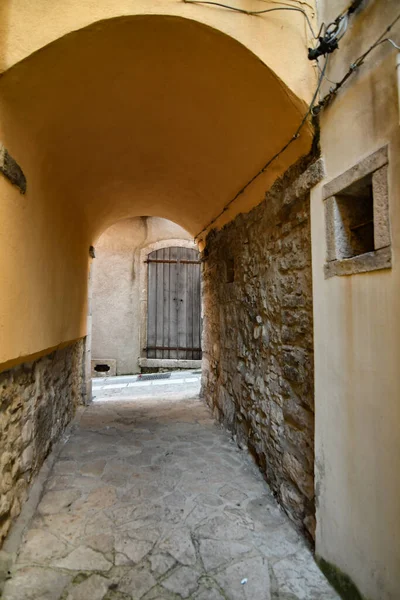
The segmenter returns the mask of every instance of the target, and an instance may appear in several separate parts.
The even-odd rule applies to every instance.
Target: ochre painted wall
[[[321,117],[321,143],[328,177],[313,193],[311,204],[312,216],[315,363],[317,535],[316,553],[349,575],[364,596],[370,600],[397,600],[400,592],[400,376],[400,304],[400,135],[396,77],[396,52],[387,44],[381,46],[370,55],[365,64],[348,82]],[[324,215],[321,186],[385,144],[389,144],[389,195],[393,266],[391,270],[325,279],[323,269],[326,250]],[[332,56],[328,77],[333,80],[339,79],[351,64],[385,29],[398,12],[398,1],[370,2],[353,19],[350,29],[340,44],[340,49]],[[321,8],[321,20],[327,21],[343,7],[337,2],[336,10],[326,1]],[[400,22],[391,34],[395,40],[400,41]]]
[[[81,224],[76,220],[66,204],[57,202],[39,191],[22,195],[5,178],[0,176],[0,286],[0,371],[28,358],[35,358],[66,342],[84,336],[86,331],[86,313],[88,254],[89,245]]]
[[[105,20],[65,36],[71,29],[88,25],[88,20],[113,16],[112,2],[102,2],[103,11],[89,10],[72,1],[60,11],[47,3],[11,2],[0,16],[7,35],[2,39],[3,65],[8,67],[45,43],[51,43],[8,69],[0,78],[0,139],[25,172],[28,186],[26,196],[21,197],[7,181],[1,180],[1,221],[0,254],[8,259],[2,263],[4,290],[0,298],[0,368],[85,334],[88,261],[88,248],[106,228],[121,219],[145,214],[167,218],[181,225],[194,236],[213,219],[251,177],[291,138],[302,118],[314,84],[314,73],[305,56],[307,42],[303,16],[290,12],[259,18],[168,1],[160,3],[145,2],[147,13],[163,12],[172,5],[191,17],[140,15]],[[277,176],[310,148],[312,132],[307,124],[300,137],[214,224],[220,225],[260,202],[264,193]],[[193,20],[213,21],[215,29]],[[144,3],[135,3],[135,12],[143,12]],[[260,51],[259,58],[247,48]],[[263,62],[271,59],[273,68]]]

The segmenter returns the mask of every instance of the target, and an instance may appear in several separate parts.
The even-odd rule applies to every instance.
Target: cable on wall
[[[308,26],[311,32],[314,39],[317,39],[317,37],[312,26],[310,19],[307,14],[305,10],[298,7],[283,6],[255,11],[250,11],[229,5],[209,0],[183,0],[184,3],[193,4],[212,5],[227,9],[236,12],[252,16],[262,15],[268,13],[278,11],[292,11],[302,13],[306,20]]]
[[[379,43],[388,42],[395,48],[400,51],[400,46],[396,44],[393,40],[389,38],[385,38]]]
[[[249,180],[223,208],[220,213],[213,218],[195,237],[195,240],[219,219],[228,209],[231,205],[259,176],[263,174],[270,165],[296,140],[298,139],[301,131],[312,111],[312,109],[316,100],[324,77],[328,62],[328,58],[327,56],[325,62],[321,70],[317,86],[310,104],[307,111],[293,136],[290,139],[274,156],[270,158],[260,170]]]
[[[347,31],[349,18],[348,11],[331,23],[326,27],[322,23],[318,38],[319,43],[317,47],[308,49],[308,60],[317,60],[320,56],[329,54],[338,49],[338,43]],[[323,35],[320,34],[324,31]]]
[[[299,126],[293,136],[237,193],[224,207],[194,238],[196,240],[214,224],[240,195],[261,175],[265,172],[268,167],[298,138],[302,129],[310,115],[316,116],[332,99],[347,80],[363,63],[371,51],[379,45],[385,42],[400,50],[399,46],[391,39],[385,36],[400,19],[400,13],[390,24],[372,46],[353,63],[344,77],[338,83],[332,82],[334,86],[324,98],[316,105],[315,104],[324,78],[330,81],[326,76],[326,71],[329,55],[339,47],[338,43],[348,29],[349,18],[362,4],[363,0],[353,0],[349,6],[333,21],[326,26],[323,22],[316,36],[310,20],[305,10],[297,7],[282,6],[258,11],[250,11],[222,3],[209,0],[182,0],[189,4],[198,4],[213,5],[244,14],[255,16],[277,11],[295,11],[303,14],[314,39],[318,39],[318,46],[308,49],[308,58],[315,61],[320,72],[316,89],[308,109]],[[322,69],[318,60],[321,56],[325,56],[325,61]]]
[[[313,107],[317,98],[326,71],[327,63],[327,58],[320,72],[317,87],[306,113],[296,131],[287,143],[271,158],[267,162],[237,193],[224,207],[221,212],[208,223],[194,238],[195,240],[220,218],[222,214],[227,211],[230,206],[260,175],[264,173],[271,163],[281,156],[281,155],[299,136],[302,129],[311,113]],[[282,6],[256,11],[250,11],[222,3],[209,0],[183,0],[183,2],[190,4],[198,4],[211,5],[227,9],[236,12],[252,16],[256,16],[278,11],[290,11],[302,13],[305,18],[309,29],[314,39],[318,38],[314,31],[309,17],[304,9],[297,7]]]
[[[391,39],[384,36],[391,31],[394,26],[400,19],[400,13],[386,28],[385,30],[370,47],[351,64],[348,70],[341,80],[337,82],[312,110],[312,114],[315,116],[331,102],[341,88],[355,71],[362,65],[369,54],[382,43],[388,42],[397,49],[400,50],[400,47]]]

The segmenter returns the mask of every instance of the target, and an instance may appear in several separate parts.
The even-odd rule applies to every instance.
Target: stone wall
[[[261,204],[246,215],[240,215],[223,230],[209,234],[203,258],[204,313],[203,356],[204,362],[202,392],[217,418],[235,434],[238,444],[249,448],[281,504],[295,523],[314,537],[314,417],[312,288],[309,189],[320,180],[323,172],[322,164],[319,160],[306,170],[303,165],[297,165],[274,185]]]
[[[77,405],[82,398],[84,383],[84,341],[81,340],[30,363],[25,363],[0,374],[0,547],[15,517],[19,514],[22,504],[26,497],[28,485],[39,470],[49,451],[73,416]]]

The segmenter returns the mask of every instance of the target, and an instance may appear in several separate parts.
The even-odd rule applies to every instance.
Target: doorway
[[[201,286],[200,255],[196,249],[180,247],[169,247],[156,250],[150,253],[147,258],[148,268],[148,291],[147,334],[146,355],[148,359],[162,359],[201,360],[202,355],[201,346]]]

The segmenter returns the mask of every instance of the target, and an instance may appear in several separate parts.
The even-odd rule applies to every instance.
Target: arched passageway
[[[3,534],[7,532],[11,519],[18,513],[27,481],[37,472],[45,455],[70,418],[81,397],[83,346],[86,328],[88,253],[102,232],[113,223],[145,214],[170,219],[187,229],[203,250],[206,263],[214,249],[212,235],[206,245],[207,234],[260,203],[275,180],[297,161],[289,183],[296,182],[311,161],[297,162],[310,151],[313,131],[307,121],[298,136],[281,152],[306,117],[308,93],[296,95],[292,69],[287,84],[273,69],[242,44],[220,30],[191,19],[161,15],[142,15],[111,19],[91,25],[55,41],[9,69],[0,79],[0,139],[25,172],[27,191],[23,197],[2,178],[2,224],[6,224],[12,260],[3,266],[9,292],[0,300],[0,319],[4,342],[0,350],[0,365],[13,379],[24,389],[24,364],[33,358],[31,404],[21,409],[19,446],[13,448],[15,464],[22,455],[26,478],[14,471],[21,488],[8,509]],[[220,300],[218,283],[235,284],[236,260],[222,257],[217,265],[210,261],[215,278],[208,276],[206,296],[210,310],[206,335],[207,367],[203,384],[217,416],[221,406],[229,412],[225,368],[228,352],[224,358],[212,338],[218,333],[210,314]],[[312,466],[282,475],[299,480],[305,471],[307,488],[299,497],[309,494],[309,503],[294,513],[296,524],[313,533],[314,523],[305,520],[313,515]],[[285,209],[276,221],[275,204],[260,209],[283,233],[291,211]],[[299,186],[302,199],[321,174],[317,167]],[[244,419],[226,421],[236,435],[254,426],[251,418],[246,418],[243,431],[237,425]],[[39,387],[48,384],[55,402],[46,404],[47,392]],[[20,320],[10,322],[8,315],[19,310]],[[296,246],[288,246],[286,254],[295,255]],[[49,375],[56,356],[57,372]],[[291,513],[291,496],[284,506]],[[37,416],[35,410],[39,398],[42,405]],[[66,364],[65,379],[59,375]],[[258,324],[264,316],[254,314]],[[275,156],[268,168],[260,170]],[[43,316],[32,320],[31,313]],[[220,320],[225,318],[221,305]],[[302,221],[308,223],[308,211]],[[5,441],[12,448],[12,438]]]
[[[222,226],[242,211],[247,211],[262,200],[266,190],[282,172],[311,149],[312,127],[306,122],[298,138],[249,185],[256,173],[290,140],[305,116],[310,89],[304,89],[304,64],[296,73],[288,68],[287,83],[277,75],[282,73],[270,49],[261,59],[251,51],[254,22],[248,17],[246,28],[238,30],[247,47],[225,32],[227,22],[224,17],[219,28],[182,16],[152,14],[120,17],[101,21],[59,38],[6,71],[0,79],[0,139],[24,171],[28,187],[24,197],[2,177],[0,184],[4,199],[1,205],[2,240],[8,240],[9,261],[2,264],[8,292],[0,298],[0,320],[2,331],[0,365],[5,369],[72,344],[78,348],[68,358],[72,370],[82,351],[82,340],[87,332],[88,249],[108,226],[122,219],[143,215],[166,217],[185,228],[203,249],[209,229]],[[61,423],[69,417],[62,401],[57,411],[50,410],[46,420],[51,431],[53,418]],[[291,14],[287,22],[294,31],[304,16]],[[275,17],[266,28],[282,27],[282,17]],[[72,404],[77,403],[81,383],[77,378]],[[36,469],[42,460],[32,459]],[[17,311],[18,320],[8,318]]]
[[[61,342],[78,338],[85,334],[87,249],[106,227],[119,219],[142,214],[161,216],[177,222],[195,236],[205,228],[198,241],[204,239],[210,222],[267,161],[291,138],[307,108],[272,70],[241,44],[221,32],[192,20],[156,15],[113,19],[96,24],[57,40],[4,73],[0,81],[0,138],[25,171],[28,189],[23,198],[3,180],[2,226],[7,227],[3,238],[10,240],[10,261],[4,266],[9,292],[1,301],[1,320],[3,331],[2,364],[54,347]],[[219,226],[240,212],[258,203],[273,180],[311,147],[311,129],[305,126],[298,140],[213,224]],[[11,325],[8,315],[22,303],[27,299],[32,309],[46,315],[45,323],[35,323],[21,306],[19,323]]]
[[[306,535],[314,535],[316,509],[316,552],[322,568],[346,593],[378,600],[397,600],[400,587],[399,472],[395,458],[399,455],[399,235],[400,223],[398,73],[395,50],[399,43],[400,25],[397,0],[347,3],[343,0],[231,0],[244,13],[209,4],[178,0],[28,1],[2,0],[0,8],[0,502],[0,542],[6,537],[44,460],[85,397],[84,358],[87,341],[87,290],[89,249],[108,226],[121,219],[154,214],[181,224],[200,242],[205,279],[204,390],[215,414],[255,456],[282,506]],[[316,43],[309,37],[304,11],[314,25],[317,7],[319,20],[346,32],[320,75],[307,58],[307,48]],[[313,147],[323,158],[309,165],[312,130],[306,115],[318,78],[322,81],[318,139]],[[77,477],[82,485],[100,484],[71,463],[60,465],[66,487]],[[258,527],[260,519],[248,522],[246,510],[236,506],[229,514],[245,519],[245,528]],[[109,416],[120,439],[138,432],[120,429],[122,415]],[[110,442],[109,423],[102,423],[98,449]],[[313,597],[297,587],[298,579],[283,595]],[[298,573],[298,563],[284,561],[280,574]],[[21,568],[29,588],[19,587],[27,600],[32,571]],[[87,597],[93,578],[73,593]],[[345,233],[334,216],[348,214]],[[316,435],[314,460],[314,367],[315,373]],[[91,491],[87,489],[78,501],[78,513]],[[258,16],[248,13],[264,7],[270,12]],[[63,510],[48,520],[64,522]],[[108,588],[106,599],[120,595]],[[305,117],[300,137],[293,136]],[[328,89],[345,74],[333,93]],[[278,594],[271,577],[271,596]],[[202,589],[191,594],[203,600]]]

